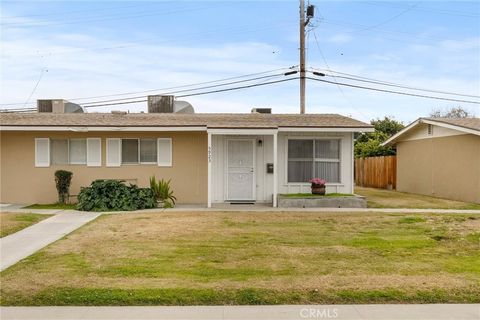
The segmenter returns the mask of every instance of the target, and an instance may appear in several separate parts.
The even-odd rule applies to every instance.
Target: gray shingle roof
[[[195,114],[159,114],[137,113],[124,114],[98,113],[74,114],[32,113],[1,113],[0,118],[0,126],[67,126],[72,127],[77,126],[82,127],[87,126],[91,127],[96,126],[128,127],[157,126],[162,127],[199,126],[211,128],[267,128],[290,127],[333,128],[372,128],[371,125],[354,119],[336,114],[232,114],[199,113]]]
[[[432,121],[444,123],[453,125],[466,128],[480,131],[480,118],[422,118],[424,119]]]

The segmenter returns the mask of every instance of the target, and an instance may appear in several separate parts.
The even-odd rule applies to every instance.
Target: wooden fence
[[[390,189],[396,189],[396,156],[383,156],[379,157],[359,158],[355,159],[355,182],[357,186]]]

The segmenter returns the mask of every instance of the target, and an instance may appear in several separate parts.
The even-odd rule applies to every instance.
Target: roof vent
[[[80,105],[61,99],[44,99],[40,100],[37,100],[37,111],[40,113],[84,113],[83,109]]]
[[[251,113],[256,113],[271,114],[272,109],[270,108],[252,108]]]
[[[112,109],[111,114],[118,115],[125,115],[128,113],[125,111],[117,110],[113,110]]]

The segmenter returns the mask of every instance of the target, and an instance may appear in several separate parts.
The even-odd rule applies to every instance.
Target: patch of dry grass
[[[469,203],[433,197],[423,195],[400,192],[392,190],[379,189],[371,188],[355,187],[355,193],[367,197],[367,204],[369,208],[408,208],[431,209],[473,209],[480,210],[480,204]]]
[[[480,216],[427,214],[421,215],[381,214],[232,212],[163,212],[139,214],[105,215],[31,257],[2,272],[2,304],[90,304],[145,303],[156,294],[160,295],[153,303],[176,304],[187,296],[195,303],[248,303],[251,293],[278,296],[281,303],[358,301],[367,302],[390,301],[411,301],[422,302],[426,294],[434,301],[478,301],[480,296]],[[310,297],[311,291],[326,294],[316,298]],[[127,291],[136,299],[122,296]]]
[[[0,212],[0,237],[4,237],[10,234],[14,233],[23,229],[38,222],[51,216],[51,215],[38,214],[26,213],[20,213]]]

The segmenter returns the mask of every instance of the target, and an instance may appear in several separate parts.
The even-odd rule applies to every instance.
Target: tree
[[[404,124],[389,117],[384,117],[384,119],[375,119],[370,122],[374,127],[375,132],[371,133],[363,133],[358,136],[355,142],[355,157],[368,157],[381,156],[396,155],[396,150],[392,147],[385,147],[380,145],[391,136],[403,129],[404,128]]]
[[[433,109],[431,113],[430,112],[430,117],[437,118],[473,118],[475,115],[467,110],[459,106],[460,107],[453,107],[449,109],[445,110],[439,109]]]

